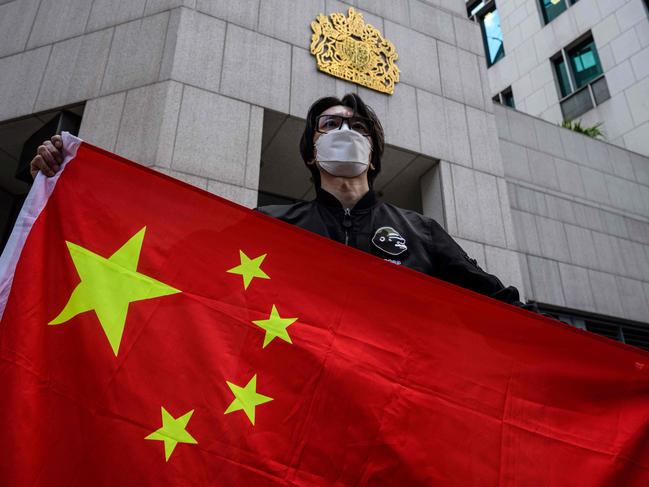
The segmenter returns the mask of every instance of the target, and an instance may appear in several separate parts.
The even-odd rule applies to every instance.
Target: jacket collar
[[[323,189],[318,187],[316,190],[316,201],[320,204],[335,209],[343,209],[342,205],[335,196]],[[356,211],[369,209],[379,203],[378,197],[374,191],[371,189],[353,206],[352,210]]]

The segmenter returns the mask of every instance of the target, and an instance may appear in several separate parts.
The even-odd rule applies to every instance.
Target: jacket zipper
[[[352,225],[351,216],[351,211],[349,208],[345,208],[344,211],[343,224],[345,235],[345,245],[349,245],[349,229],[350,229]]]

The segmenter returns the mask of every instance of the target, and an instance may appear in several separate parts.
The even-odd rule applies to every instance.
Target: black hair
[[[300,141],[300,153],[307,167],[311,171],[316,187],[320,187],[320,173],[315,164],[307,164],[314,160],[314,137],[316,130],[316,119],[324,111],[334,106],[341,105],[350,108],[356,116],[361,116],[369,119],[374,123],[371,135],[372,146],[371,163],[375,168],[368,171],[368,180],[370,187],[381,169],[381,159],[384,149],[384,133],[382,125],[372,108],[364,103],[356,93],[348,93],[341,99],[334,97],[323,97],[314,102],[308,110],[305,128]]]

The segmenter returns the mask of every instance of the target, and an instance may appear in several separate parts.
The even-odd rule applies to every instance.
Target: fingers
[[[45,141],[43,144],[53,157],[56,163],[60,166],[63,162],[62,153],[51,141]]]
[[[38,171],[42,171],[47,177],[51,177],[55,175],[55,173],[49,166],[45,161],[41,155],[37,155],[30,163],[30,171],[33,177],[35,178],[38,172]]]

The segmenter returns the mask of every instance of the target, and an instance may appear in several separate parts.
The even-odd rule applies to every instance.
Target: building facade
[[[606,139],[611,143],[649,156],[649,15],[649,3],[645,0],[468,0],[467,5],[469,13],[481,26],[490,66],[488,77],[493,94],[510,93],[518,110],[554,123],[567,119],[582,120],[583,125],[590,126],[600,123]]]
[[[79,116],[79,135],[85,140],[211,192],[250,207],[268,202],[306,199],[314,195],[309,175],[298,154],[298,144],[308,106],[319,97],[355,92],[374,108],[385,127],[387,144],[382,171],[374,186],[386,200],[436,218],[484,268],[521,289],[523,296],[580,327],[608,327],[629,342],[629,330],[649,342],[649,159],[640,154],[557,127],[551,122],[493,103],[493,70],[510,56],[505,43],[505,56],[488,68],[479,24],[468,18],[464,0],[239,0],[0,0],[0,205],[5,235],[30,182],[16,177],[30,152],[23,149],[33,134],[63,111]],[[310,52],[311,22],[320,13],[346,12],[351,5],[396,46],[401,79],[391,96],[320,73]]]

